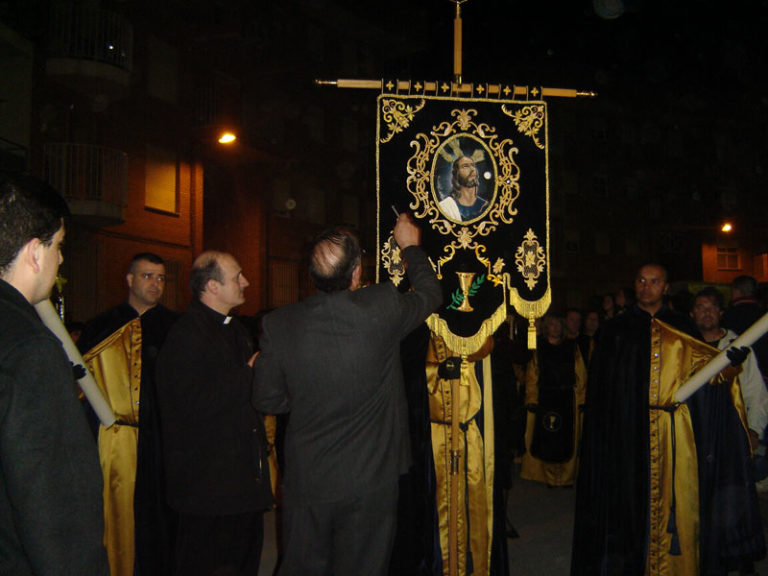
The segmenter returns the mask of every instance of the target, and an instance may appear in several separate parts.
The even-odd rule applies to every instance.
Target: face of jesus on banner
[[[481,142],[465,136],[448,140],[439,150],[435,156],[433,178],[433,193],[442,214],[452,221],[467,223],[480,218],[490,209],[495,183],[492,163],[486,160],[491,156]]]

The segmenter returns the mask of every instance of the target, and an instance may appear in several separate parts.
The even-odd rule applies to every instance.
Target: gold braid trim
[[[462,337],[452,333],[448,327],[447,322],[434,313],[427,319],[427,325],[434,334],[442,338],[449,349],[453,351],[458,355],[463,357],[467,357],[481,349],[488,338],[492,336],[496,330],[507,318],[507,313],[506,304],[504,301],[496,310],[493,314],[484,321],[477,332],[472,337]]]

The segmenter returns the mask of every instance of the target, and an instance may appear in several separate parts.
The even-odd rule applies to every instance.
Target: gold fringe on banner
[[[452,333],[448,327],[447,322],[436,314],[430,315],[426,322],[431,331],[442,338],[450,349],[460,356],[468,356],[475,353],[482,347],[486,340],[494,334],[496,330],[507,318],[507,307],[505,303],[502,303],[491,316],[485,319],[477,332],[472,337],[462,337]]]
[[[535,301],[528,301],[521,298],[516,288],[510,287],[509,298],[509,302],[515,309],[519,315],[529,320],[528,333],[528,348],[532,350],[536,349],[536,334],[534,321],[544,315],[551,305],[551,287],[548,288],[543,297]],[[547,271],[547,280],[549,285],[549,275]]]

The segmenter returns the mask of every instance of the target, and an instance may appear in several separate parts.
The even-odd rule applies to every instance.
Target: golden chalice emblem
[[[473,311],[473,309],[469,303],[469,291],[472,285],[473,280],[475,276],[475,272],[457,272],[460,287],[463,295],[463,300],[461,304],[457,309],[458,311],[469,312]]]

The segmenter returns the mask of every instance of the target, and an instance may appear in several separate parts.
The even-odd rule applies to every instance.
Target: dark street
[[[507,540],[511,576],[565,576],[569,575],[575,489],[569,488],[548,488],[544,485],[519,478],[519,466],[507,504],[508,518],[519,534],[519,538]],[[274,534],[274,512],[265,515],[265,540],[260,576],[271,576],[276,562]],[[764,495],[760,499],[764,522],[768,513],[768,496]],[[764,560],[755,566],[757,573],[768,573],[768,561]]]

